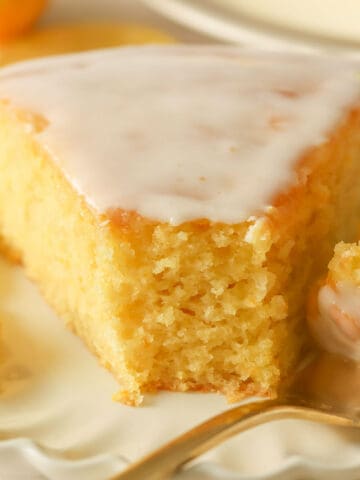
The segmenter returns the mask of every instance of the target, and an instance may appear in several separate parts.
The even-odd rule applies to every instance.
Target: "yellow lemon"
[[[47,4],[47,0],[0,0],[0,41],[2,42],[16,36],[25,31],[35,22],[42,12]]]

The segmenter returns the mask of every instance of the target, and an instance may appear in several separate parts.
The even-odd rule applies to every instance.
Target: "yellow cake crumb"
[[[360,287],[360,243],[351,243],[339,242],[335,247],[333,256],[329,264],[328,278],[330,282],[336,283],[339,282],[348,282],[355,286]]]

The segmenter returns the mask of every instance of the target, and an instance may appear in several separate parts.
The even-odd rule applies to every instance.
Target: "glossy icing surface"
[[[359,98],[359,80],[352,67],[329,59],[269,54],[245,51],[238,47],[197,47],[170,46],[119,48],[28,62],[3,69],[0,75],[0,98],[5,98],[18,107],[43,115],[49,122],[48,127],[37,135],[72,184],[94,209],[102,213],[114,208],[134,210],[147,217],[176,224],[199,218],[232,223],[245,220],[250,216],[266,210],[274,195],[294,181],[294,168],[300,156],[310,148],[323,142],[342,117]]]

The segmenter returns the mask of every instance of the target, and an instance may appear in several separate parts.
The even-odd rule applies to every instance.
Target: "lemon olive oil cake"
[[[358,75],[350,65],[330,59],[251,52],[235,47],[195,47],[173,46],[113,49],[28,62],[3,69],[0,74],[0,230],[8,245],[19,255],[29,276],[37,283],[47,300],[119,380],[121,390],[116,399],[132,405],[140,404],[144,392],[161,390],[221,392],[233,401],[247,395],[273,395],[280,381],[293,369],[308,339],[304,314],[309,280],[323,272],[338,239],[351,240],[355,237],[360,203],[360,120]]]

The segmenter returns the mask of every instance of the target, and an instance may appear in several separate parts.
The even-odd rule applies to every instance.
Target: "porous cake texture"
[[[327,276],[330,283],[335,284],[341,282],[346,282],[356,287],[360,287],[360,246],[359,242],[350,243],[340,242],[334,247],[334,254],[329,264]]]
[[[56,311],[119,380],[120,391],[115,398],[130,405],[140,404],[144,393],[159,390],[221,392],[232,402],[246,395],[274,395],[281,380],[290,373],[309,342],[304,313],[310,280],[324,273],[334,246],[341,239],[355,239],[360,202],[360,119],[358,79],[352,68],[331,60],[247,52],[234,47],[165,47],[118,49],[27,63],[4,69],[0,75],[0,230],[7,243],[20,257],[27,272]]]

